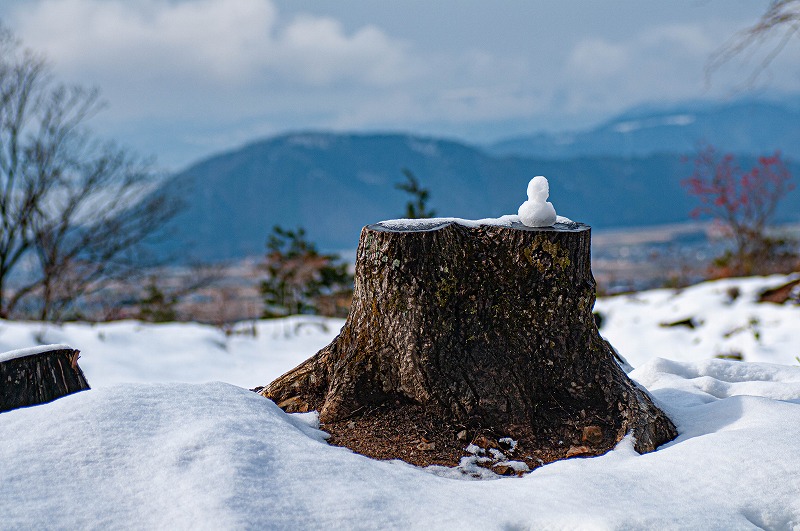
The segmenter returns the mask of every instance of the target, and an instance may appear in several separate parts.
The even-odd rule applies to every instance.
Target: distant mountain
[[[726,152],[756,155],[771,153],[779,149],[787,156],[800,161],[800,108],[790,99],[782,103],[744,100],[728,104],[712,104],[700,102],[663,107],[642,107],[626,112],[592,130],[572,133],[546,134],[542,133],[505,139],[487,147],[487,151],[495,155],[510,155],[555,158],[567,158],[583,156],[645,156],[656,153],[692,153],[701,142],[710,144]]]
[[[325,250],[355,249],[363,225],[402,216],[408,197],[394,186],[403,181],[402,168],[409,168],[430,191],[430,205],[440,215],[475,219],[513,213],[524,200],[527,183],[534,175],[545,175],[551,182],[551,199],[559,214],[600,228],[649,225],[685,221],[693,205],[679,183],[692,170],[679,154],[654,154],[640,157],[586,156],[563,159],[489,155],[481,149],[452,141],[395,134],[370,135],[309,133],[285,135],[265,140],[199,162],[168,181],[167,190],[183,195],[189,207],[176,218],[170,250],[194,259],[217,260],[263,254],[271,226],[304,227],[310,238]],[[795,208],[783,214],[797,220]],[[796,197],[786,204],[798,204]]]

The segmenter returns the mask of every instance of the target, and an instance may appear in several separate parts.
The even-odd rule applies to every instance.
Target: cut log
[[[346,323],[333,342],[304,363],[261,389],[261,393],[289,412],[318,410],[325,430],[332,434],[332,441],[373,457],[405,459],[416,464],[457,464],[463,448],[463,429],[471,440],[510,437],[520,442],[516,454],[532,466],[570,455],[596,455],[607,451],[627,434],[633,434],[638,452],[650,451],[677,436],[674,425],[643,390],[635,385],[619,367],[614,349],[599,335],[592,312],[596,287],[590,267],[590,227],[577,223],[559,223],[549,228],[530,228],[515,222],[509,226],[460,224],[443,219],[402,226],[395,222],[367,226],[362,230],[357,257],[353,303]],[[424,443],[459,451],[419,451]]]
[[[33,405],[49,402],[66,395],[91,388],[77,363],[80,352],[66,345],[47,345],[0,354],[0,412]]]

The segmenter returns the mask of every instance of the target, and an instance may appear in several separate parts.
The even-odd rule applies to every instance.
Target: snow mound
[[[154,528],[387,529],[634,528],[792,529],[800,525],[800,460],[797,455],[800,422],[800,368],[716,360],[694,363],[654,360],[632,372],[632,377],[645,385],[678,426],[680,437],[651,454],[637,455],[628,436],[605,456],[565,460],[544,466],[521,478],[502,478],[491,481],[458,481],[397,461],[376,461],[325,443],[314,415],[287,415],[266,398],[228,384],[133,384],[81,392],[47,404],[0,414],[0,513],[7,528]],[[708,378],[721,382],[722,390],[709,388]]]

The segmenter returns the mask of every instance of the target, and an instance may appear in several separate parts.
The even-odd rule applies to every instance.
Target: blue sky
[[[734,61],[705,82],[704,69],[708,57],[737,31],[754,22],[767,4],[766,0],[628,0],[586,1],[370,0],[318,1],[296,0],[2,0],[0,14],[4,22],[28,46],[47,54],[59,79],[100,87],[109,107],[92,122],[97,132],[120,141],[143,155],[154,155],[167,169],[176,169],[197,159],[255,139],[287,131],[322,129],[355,131],[396,130],[482,142],[513,134],[587,127],[635,104],[704,98],[722,100],[761,92],[800,93],[800,46],[795,42],[783,52],[757,86],[740,90],[757,57]]]

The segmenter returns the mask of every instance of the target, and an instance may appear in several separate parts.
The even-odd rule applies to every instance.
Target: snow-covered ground
[[[656,357],[682,361],[696,361],[718,356],[742,355],[743,360],[797,365],[800,354],[800,307],[793,305],[780,305],[769,303],[757,303],[758,295],[766,289],[780,286],[795,278],[781,275],[768,277],[727,279],[699,284],[682,290],[662,289],[598,299],[594,309],[604,317],[600,331],[634,368]],[[665,326],[689,320],[692,325]]]
[[[67,344],[81,351],[79,364],[92,388],[105,387],[125,383],[181,382],[190,383],[221,381],[249,389],[269,382],[295,366],[329,343],[338,333],[345,321],[340,319],[328,319],[311,316],[300,316],[283,319],[240,324],[227,333],[218,327],[189,323],[152,324],[128,321],[99,324],[69,323],[58,326],[35,323],[0,321],[0,352],[38,344]]]
[[[800,364],[800,307],[753,303],[756,293],[784,282],[786,277],[708,282],[679,292],[659,290],[597,301],[604,320],[601,332],[636,368],[630,375],[649,390],[679,428],[680,436],[655,452],[638,456],[627,439],[603,457],[571,459],[547,465],[521,478],[470,481],[397,462],[380,462],[326,444],[312,414],[287,415],[267,400],[243,388],[264,384],[303,360],[334,337],[343,321],[299,317],[255,324],[255,336],[243,324],[232,336],[212,327],[190,324],[147,325],[131,322],[98,325],[70,324],[59,327],[0,321],[0,352],[45,343],[66,343],[83,351],[80,363],[93,389],[47,404],[0,414],[0,528],[35,528],[231,529],[261,527],[272,529],[574,529],[800,529]],[[741,353],[746,362],[712,359],[734,351]],[[659,325],[692,318],[695,328]],[[731,301],[733,285],[741,294]]]

